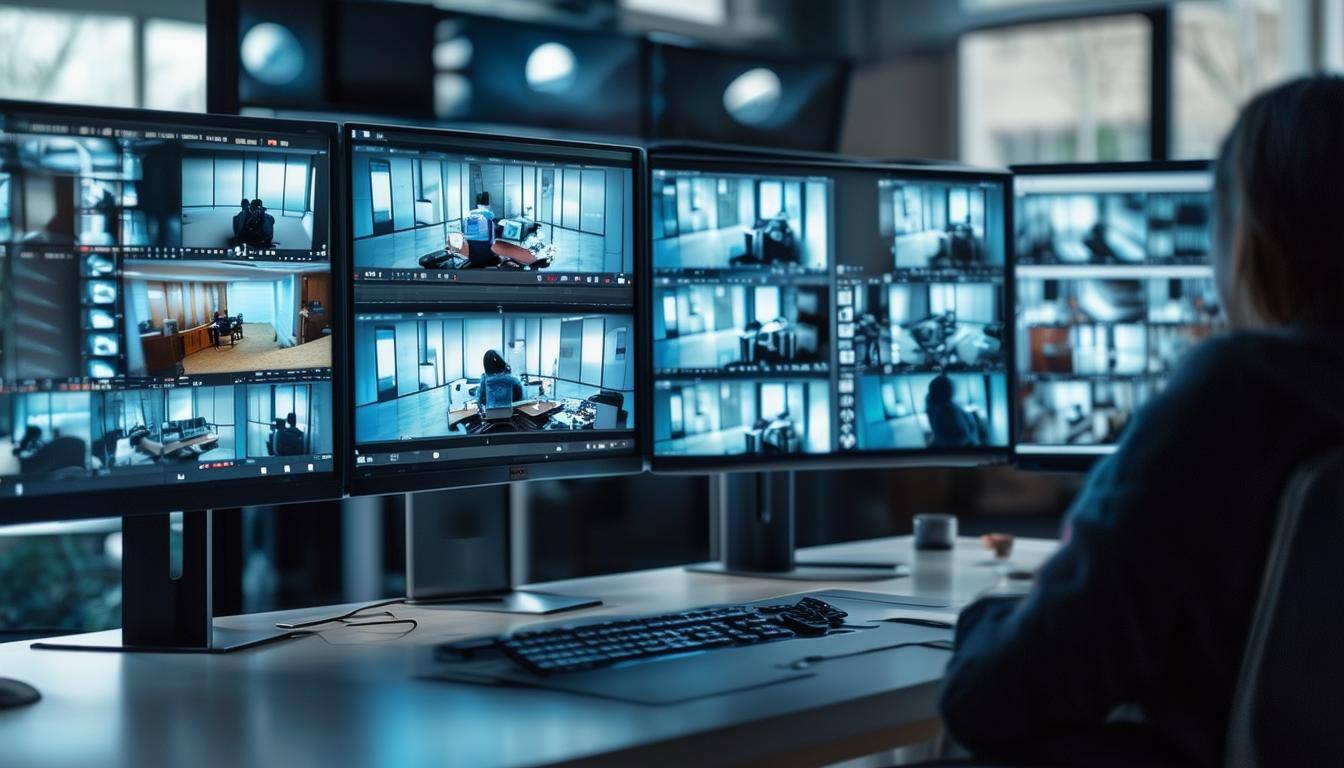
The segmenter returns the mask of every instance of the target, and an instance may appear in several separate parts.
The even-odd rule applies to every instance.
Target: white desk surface
[[[411,676],[426,663],[433,645],[450,639],[501,632],[528,623],[598,615],[664,612],[711,604],[743,602],[814,589],[837,588],[946,599],[962,606],[1001,578],[976,539],[961,539],[955,552],[913,553],[909,536],[803,549],[804,558],[883,557],[911,564],[912,576],[877,582],[821,583],[724,577],[668,568],[531,586],[537,590],[602,598],[599,608],[546,617],[467,612],[397,605],[388,610],[420,620],[419,628],[400,639],[380,639],[379,630],[343,628],[227,655],[102,653],[31,650],[26,642],[0,644],[0,673],[37,686],[44,699],[31,706],[0,713],[0,766],[34,768],[49,766],[351,766],[696,765],[751,764],[816,765],[928,740],[938,733],[936,701],[947,652],[915,647],[836,662],[812,678],[670,706],[639,705],[548,691],[424,681]],[[327,607],[221,619],[232,626],[268,626],[278,620],[334,615],[348,606]],[[1055,551],[1054,541],[1019,539],[1012,558],[1016,567],[1033,568]]]

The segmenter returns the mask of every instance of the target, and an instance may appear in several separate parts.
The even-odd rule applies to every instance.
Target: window
[[[0,48],[6,52],[0,59],[0,97],[124,106],[136,106],[137,90],[134,80],[134,24],[132,18],[0,7]]]
[[[975,164],[1132,160],[1150,157],[1151,79],[1151,26],[1144,15],[1127,15],[1016,26],[975,32],[963,36],[959,44],[961,159]]]
[[[1173,96],[1173,155],[1182,158],[1205,158],[1215,156],[1219,144],[1245,100],[1257,92],[1300,73],[1307,62],[1296,63],[1291,60],[1311,46],[1305,38],[1290,48],[1285,47],[1285,34],[1289,32],[1285,7],[1279,0],[1200,0],[1177,3],[1174,15]]]
[[[205,110],[205,24],[163,19],[139,19],[126,15],[58,11],[0,6],[0,69],[0,97],[127,107],[141,106],[189,111]],[[143,80],[137,82],[137,71],[143,72]]]
[[[144,23],[143,33],[144,89],[143,107],[180,111],[205,111],[206,45],[206,32],[204,24],[158,19],[150,19]]]

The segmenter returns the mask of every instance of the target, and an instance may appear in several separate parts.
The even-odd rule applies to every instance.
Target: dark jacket
[[[291,426],[286,426],[275,431],[274,448],[275,454],[280,456],[303,455],[305,451],[305,436],[302,430]]]
[[[478,401],[481,406],[486,406],[486,389],[488,383],[497,380],[506,380],[511,384],[512,394],[512,400],[516,402],[524,399],[524,392],[521,380],[509,373],[490,374],[486,373],[481,376],[478,385]]]
[[[1025,600],[986,599],[969,606],[958,623],[956,652],[948,668],[941,706],[952,736],[980,754],[1035,760],[1075,750],[1117,712],[1142,712],[1143,731],[1198,765],[1221,766],[1229,708],[1282,492],[1292,471],[1309,458],[1344,441],[1344,337],[1337,333],[1294,331],[1275,334],[1238,334],[1216,337],[1198,345],[1162,394],[1137,414],[1115,454],[1097,465],[1066,519],[1061,550],[1043,567]]]
[[[932,433],[931,448],[959,448],[980,446],[983,442],[980,427],[975,417],[956,404],[950,403],[927,407],[927,415]]]

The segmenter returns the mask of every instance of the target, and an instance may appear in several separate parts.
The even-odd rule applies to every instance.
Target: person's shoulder
[[[1195,345],[1181,362],[1171,383],[1171,389],[1235,384],[1253,386],[1292,378],[1295,373],[1311,367],[1344,368],[1344,345],[1339,341],[1342,337],[1318,331],[1291,329],[1279,331],[1236,331],[1219,333]]]

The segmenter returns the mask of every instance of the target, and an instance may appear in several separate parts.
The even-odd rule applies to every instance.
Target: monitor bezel
[[[644,471],[651,448],[650,414],[647,398],[637,398],[634,430],[635,448],[631,453],[603,458],[553,461],[542,458],[496,466],[453,467],[451,462],[442,462],[443,468],[427,464],[408,465],[401,471],[389,472],[384,468],[373,474],[362,473],[355,463],[353,380],[354,338],[353,330],[345,337],[345,356],[350,363],[349,394],[345,401],[345,423],[350,424],[349,449],[344,457],[347,492],[352,496],[384,495],[417,491],[475,487],[545,479],[574,479],[637,474]],[[539,146],[560,149],[612,151],[629,154],[632,168],[634,297],[631,311],[635,319],[635,338],[644,340],[650,321],[646,316],[649,288],[641,275],[648,272],[648,165],[645,150],[638,146],[477,131],[349,121],[340,125],[341,158],[345,170],[353,167],[354,142],[350,138],[353,131],[383,132],[398,139],[421,137],[450,149],[452,140],[514,144]],[[341,233],[343,253],[349,254],[350,272],[345,282],[345,300],[353,319],[355,303],[354,266],[354,223],[348,215]],[[649,368],[640,360],[636,360],[636,393],[650,391]],[[342,199],[348,199],[349,178],[344,180]]]
[[[1017,432],[1015,406],[1008,410],[1008,443],[1002,446],[944,450],[898,449],[847,453],[835,451],[823,454],[796,454],[785,459],[756,456],[658,456],[653,441],[653,386],[652,325],[649,321],[645,341],[649,387],[649,455],[651,471],[658,474],[702,474],[709,473],[931,467],[967,467],[1009,465]],[[680,165],[696,171],[709,164],[730,172],[759,172],[764,168],[787,173],[812,173],[819,175],[842,173],[870,173],[875,179],[884,176],[934,181],[971,179],[996,183],[1003,189],[1005,240],[1013,230],[1012,211],[1008,203],[1012,190],[1012,175],[1007,169],[946,163],[913,164],[865,160],[832,155],[829,160],[787,151],[772,154],[764,150],[735,155],[731,147],[715,148],[712,144],[689,147],[650,148],[648,162],[650,185],[654,170]],[[1014,309],[1010,243],[1004,242],[1003,308],[1006,326]],[[1014,338],[1005,341],[1005,377],[1010,405],[1015,405],[1015,388],[1011,367]],[[644,278],[652,302],[653,270],[652,227],[647,230],[648,269]],[[828,276],[834,282],[834,272]]]
[[[1215,169],[1214,160],[1192,160],[1124,161],[1076,163],[1020,164],[1009,166],[1013,177],[1011,205],[1016,216],[1016,179],[1026,176],[1089,176],[1123,174],[1200,173],[1212,175]],[[1014,435],[1012,446],[1012,462],[1019,470],[1039,472],[1085,473],[1097,463],[1114,454],[1118,445],[1113,445],[1107,450],[1083,453],[1036,451],[1024,453],[1020,451],[1020,433]],[[1019,416],[1021,375],[1014,358],[1011,373],[1014,420]],[[1011,270],[1016,275],[1017,257],[1015,232],[1010,232],[1009,255]],[[1012,298],[1014,307],[1012,335],[1017,337],[1016,294]]]
[[[342,498],[344,486],[344,455],[348,454],[344,409],[338,405],[346,399],[343,345],[333,344],[332,374],[333,420],[333,470],[318,476],[269,476],[265,479],[231,479],[183,484],[107,489],[7,498],[0,502],[0,525],[107,517],[123,517],[156,513],[331,500]],[[338,124],[319,121],[262,118],[142,109],[103,107],[0,99],[0,114],[47,115],[63,118],[84,118],[134,126],[147,124],[195,128],[313,135],[327,140],[329,164],[328,210],[329,216],[328,250],[333,281],[349,281],[336,222],[343,217],[343,196],[335,193],[345,174],[337,152]],[[348,338],[346,303],[333,309],[335,334]]]

